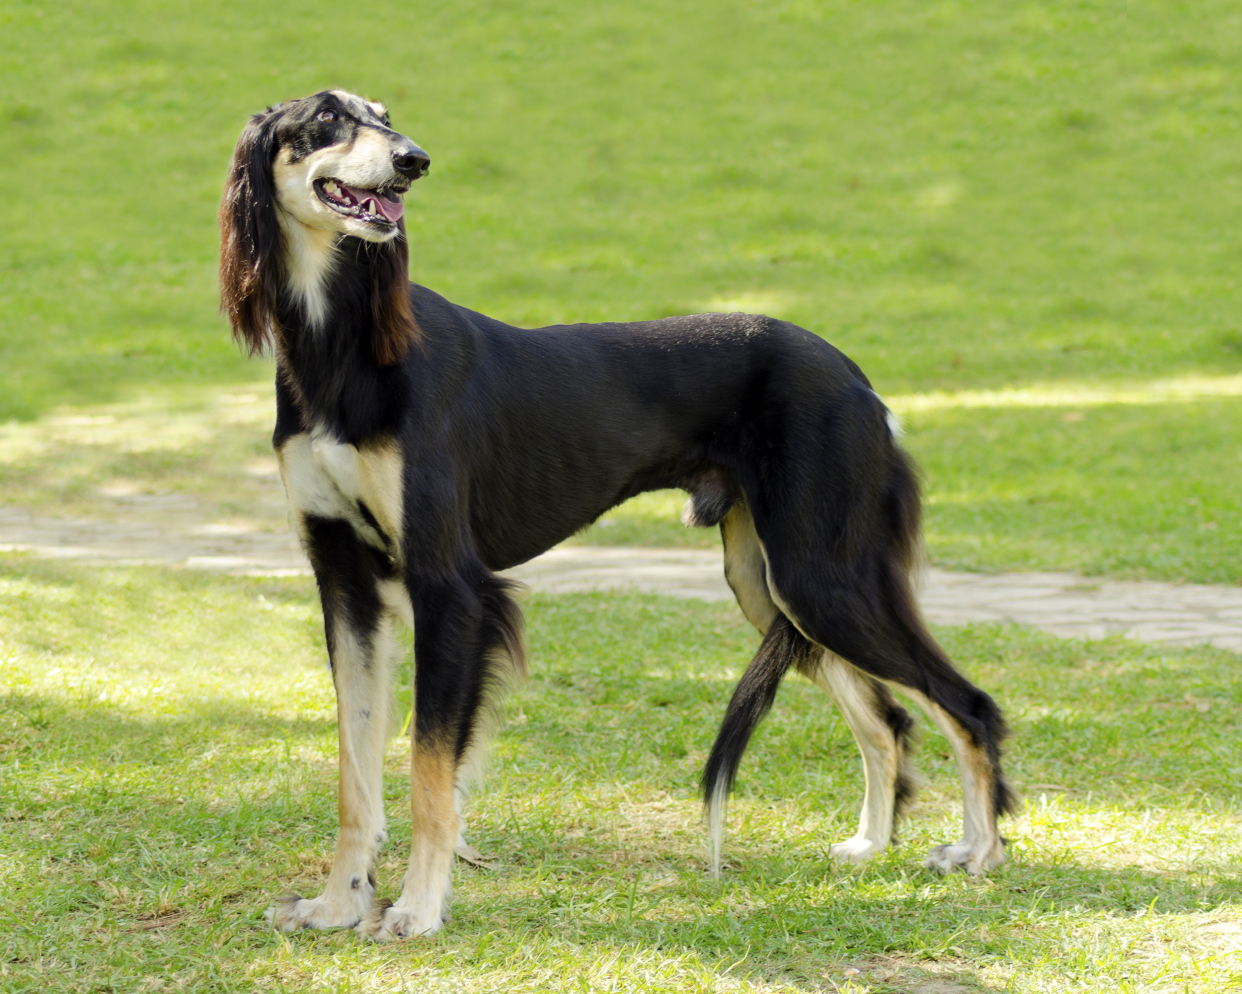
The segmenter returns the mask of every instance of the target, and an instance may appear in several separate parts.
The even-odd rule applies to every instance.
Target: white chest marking
[[[290,220],[281,211],[280,216],[285,236],[286,289],[301,306],[308,322],[315,329],[321,328],[327,317],[329,302],[325,291],[326,283],[336,263],[338,235],[334,232],[308,227]]]
[[[317,430],[290,437],[277,453],[295,527],[305,535],[305,518],[309,516],[348,521],[362,540],[380,549],[399,555],[402,515],[402,462],[398,448],[393,441],[374,442],[360,449],[340,442],[325,432]]]

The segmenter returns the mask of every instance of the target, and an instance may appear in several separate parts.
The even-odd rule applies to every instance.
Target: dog
[[[995,702],[961,675],[924,625],[910,584],[921,543],[919,484],[890,414],[857,365],[823,339],[788,322],[747,314],[705,314],[643,322],[516,328],[467,309],[410,282],[402,196],[429,168],[429,155],[391,125],[385,105],[334,89],[274,106],[252,117],[235,148],[222,205],[221,302],[237,340],[253,354],[271,349],[277,361],[275,447],[294,525],[313,566],[322,604],[339,720],[339,834],[327,886],[317,898],[285,895],[269,913],[278,929],[353,927],[372,941],[432,934],[448,919],[453,856],[460,839],[462,794],[500,688],[524,672],[522,617],[500,572],[548,550],[635,494],[661,487],[687,490],[686,525],[721,528],[725,577],[763,641],[731,697],[702,777],[715,873],[719,872],[725,802],[749,738],[791,668],[819,684],[840,707],[862,752],[866,792],[857,834],[828,850],[837,860],[863,861],[886,847],[915,783],[909,759],[912,720],[888,688],[894,685],[924,709],[956,750],[964,792],[964,836],[930,852],[929,867],[983,874],[1005,858],[996,819],[1015,803],[999,764],[1005,723]],[[401,624],[414,629],[415,700],[411,725],[411,851],[398,900],[378,902],[373,862],[385,837],[382,776],[391,677]]]

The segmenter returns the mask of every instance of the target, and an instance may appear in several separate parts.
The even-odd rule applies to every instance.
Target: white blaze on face
[[[314,187],[317,180],[335,180],[350,187],[371,190],[389,185],[401,179],[393,168],[391,141],[375,128],[361,128],[350,143],[321,148],[295,162],[289,149],[282,149],[274,163],[273,172],[281,213],[304,226],[358,237],[368,241],[383,242],[397,236],[396,227],[382,228],[340,213],[323,202]],[[287,219],[282,217],[282,222],[288,231]]]

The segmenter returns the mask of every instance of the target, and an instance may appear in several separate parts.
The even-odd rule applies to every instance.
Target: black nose
[[[394,167],[403,175],[412,179],[417,179],[427,174],[430,164],[430,158],[422,149],[411,144],[393,151],[392,155]]]

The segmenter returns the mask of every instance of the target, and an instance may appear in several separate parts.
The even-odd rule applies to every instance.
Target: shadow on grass
[[[238,742],[244,739],[255,745],[324,735],[337,727],[334,718],[286,718],[230,700],[212,700],[195,705],[192,712],[182,715],[152,714],[148,716],[136,716],[94,701],[75,704],[60,698],[28,693],[11,693],[0,698],[0,714],[8,717],[7,748],[28,748],[39,760],[78,761],[87,759],[158,764],[164,761],[185,761],[185,752],[164,754],[166,749],[192,749],[205,752],[220,738]]]
[[[1187,921],[1242,901],[1240,874],[1211,851],[1164,873],[1133,866],[1091,866],[1095,841],[1056,842],[1059,851],[1025,850],[986,881],[938,877],[921,869],[922,844],[909,844],[865,867],[841,869],[827,860],[827,840],[778,853],[738,836],[728,850],[736,869],[719,885],[704,877],[698,840],[618,838],[602,823],[596,836],[569,838],[573,818],[554,805],[521,810],[511,825],[476,818],[471,842],[503,857],[491,872],[458,866],[455,920],[439,939],[374,954],[348,934],[295,937],[292,944],[310,965],[341,954],[401,969],[447,957],[469,975],[510,969],[518,948],[590,970],[607,961],[699,961],[705,974],[822,991],[845,983],[847,966],[876,991],[992,991],[990,964],[1045,963],[1080,927],[1112,929],[1117,948],[1126,934],[1156,935],[1171,920]],[[23,766],[22,785],[0,785],[0,808],[21,809],[3,828],[13,857],[48,867],[42,894],[15,900],[134,927],[179,879],[190,880],[176,902],[189,915],[167,952],[182,956],[206,934],[228,933],[248,949],[246,964],[276,948],[261,930],[261,909],[287,886],[312,894],[322,888],[335,833],[335,723],[330,717],[288,718],[243,699],[208,700],[188,714],[135,714],[104,702],[12,694],[0,716],[0,749]],[[1077,833],[1107,832],[1085,826],[1096,815],[1125,810],[1157,777],[1174,816],[1194,811],[1234,764],[1216,756],[1235,720],[1229,656],[1107,644],[1069,645],[1021,632],[992,629],[957,636],[987,686],[1008,688],[1016,729],[1011,767],[1020,785],[1059,782],[1083,798],[1065,811]],[[647,675],[687,656],[678,628],[655,640],[650,621],[643,629],[654,641],[640,654],[628,643],[611,644],[596,627],[583,658],[549,670],[520,697],[532,720],[508,732],[506,751],[517,745],[515,797],[608,795],[605,786],[689,787],[680,759],[651,749],[656,730],[704,749],[715,729],[714,682]],[[792,798],[808,775],[835,785],[859,783],[856,756],[825,697],[813,687],[791,682],[748,756],[743,787],[751,797]],[[381,857],[380,894],[394,897],[409,842],[409,822],[399,815]],[[932,787],[956,799],[956,773],[934,732],[919,750]],[[385,781],[389,812],[404,809],[409,786],[394,772]],[[242,968],[239,953],[196,954],[229,970]],[[141,904],[102,896],[106,885],[143,895]],[[35,922],[22,941],[32,949],[45,928]],[[647,744],[621,754],[620,738]],[[596,683],[625,691],[606,698]],[[241,888],[236,908],[220,903]],[[1163,809],[1145,802],[1158,823]]]
[[[830,976],[843,983],[849,965],[874,978],[900,970],[901,990],[919,990],[914,981],[967,981],[967,989],[991,989],[979,978],[975,965],[1020,957],[1046,947],[1048,934],[1069,922],[1102,921],[1121,932],[1153,919],[1202,914],[1242,899],[1242,882],[1236,872],[1208,883],[1197,873],[1155,874],[1131,867],[1113,869],[1017,862],[982,881],[942,877],[903,862],[910,852],[863,868],[840,869],[823,857],[756,859],[718,884],[686,866],[646,866],[612,880],[594,880],[552,860],[492,871],[488,881],[461,887],[451,940],[467,944],[484,937],[554,936],[592,959],[606,950],[654,949],[667,957],[694,956],[706,963],[745,962],[741,973],[773,983],[798,984]],[[479,871],[463,870],[458,876],[483,877]],[[657,873],[663,880],[648,886],[644,880]]]
[[[0,752],[6,761],[21,766],[24,775],[0,779],[0,802],[9,831],[60,859],[93,847],[108,852],[124,847],[126,838],[158,837],[163,845],[176,838],[185,846],[227,838],[245,838],[257,831],[312,822],[316,834],[333,832],[335,723],[326,719],[287,719],[231,702],[208,702],[190,715],[135,717],[101,705],[74,707],[59,700],[28,694],[11,694],[0,703]],[[27,848],[16,836],[10,836],[10,851]]]

